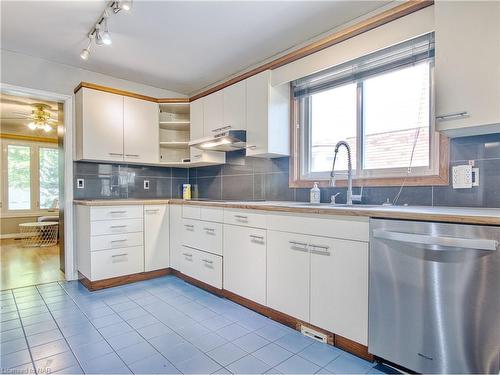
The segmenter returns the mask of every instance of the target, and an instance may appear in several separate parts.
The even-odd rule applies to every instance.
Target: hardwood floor
[[[1,252],[1,260],[0,258],[1,271],[0,290],[15,288],[50,282],[64,280],[64,275],[59,268],[59,246],[27,248],[22,247],[22,241],[13,239],[0,240]]]

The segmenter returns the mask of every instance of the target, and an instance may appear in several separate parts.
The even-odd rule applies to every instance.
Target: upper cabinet
[[[158,104],[143,100],[82,87],[76,94],[76,160],[86,160],[146,163],[159,163]]]
[[[436,1],[435,6],[436,62],[435,61],[436,119],[437,129],[452,137],[500,132],[500,2],[470,1]]]
[[[239,130],[246,130],[246,80],[245,80],[229,86],[222,90],[223,96],[223,122],[224,126],[231,126],[232,129]]]
[[[224,127],[224,116],[223,112],[224,110],[224,106],[223,91],[218,91],[214,93],[203,98],[203,109],[204,107],[203,122],[204,136],[210,136],[214,134],[214,130]]]
[[[268,70],[253,76],[246,80],[246,113],[247,135],[247,156],[264,157],[275,157],[288,156],[290,152],[289,137],[290,109],[290,88],[288,84],[284,84],[279,86],[271,87],[271,71]]]
[[[123,113],[124,119],[123,126],[124,138],[123,136],[124,161],[132,162],[153,163],[158,162],[159,152],[158,146],[159,142],[158,116],[159,112],[158,104],[156,103],[129,97],[124,97],[124,106]]]

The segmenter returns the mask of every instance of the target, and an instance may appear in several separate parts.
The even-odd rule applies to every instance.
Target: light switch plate
[[[84,187],[84,179],[80,178],[78,179],[77,180],[77,189],[83,189]]]
[[[150,185],[149,180],[144,180],[144,188],[145,190],[149,190]]]
[[[452,181],[454,189],[459,189],[472,188],[473,177],[472,174],[472,165],[468,164],[469,165],[463,165],[453,166],[452,171]]]

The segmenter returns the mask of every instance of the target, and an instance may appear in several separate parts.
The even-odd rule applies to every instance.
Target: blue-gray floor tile
[[[207,353],[210,357],[224,367],[229,364],[234,362],[239,359],[243,357],[248,354],[244,350],[231,343],[227,343]]]
[[[178,374],[179,372],[169,361],[160,354],[158,353],[133,363],[129,365],[129,366],[133,373],[140,374]]]
[[[220,368],[220,364],[216,362],[205,354],[200,353],[195,356],[183,362],[176,364],[176,367],[184,374],[210,374]]]
[[[83,369],[85,373],[98,374],[108,372],[106,371],[118,368],[122,368],[125,364],[119,357],[116,353],[112,352],[104,355],[90,360],[86,362],[80,362]]]
[[[373,365],[372,363],[364,360],[348,353],[344,353],[326,365],[325,369],[334,373],[354,374],[357,373],[366,373]]]
[[[75,355],[80,362],[87,362],[95,358],[99,357],[108,353],[113,352],[113,350],[109,344],[103,340],[102,341],[86,344],[76,347],[72,349]]]
[[[114,336],[107,338],[108,343],[112,346],[115,351],[121,349],[125,348],[132,345],[140,343],[145,341],[144,338],[134,331],[130,331],[120,335]]]
[[[157,353],[156,349],[150,344],[146,342],[140,342],[140,343],[118,350],[117,353],[127,365],[138,361],[153,355]]]
[[[19,351],[27,348],[26,338],[22,337],[20,338],[4,342],[3,341],[0,345],[0,351],[1,355],[4,355]]]
[[[233,341],[233,343],[249,353],[251,353],[261,348],[269,343],[269,341],[258,335],[254,333],[250,333],[237,339]]]
[[[23,350],[4,355],[1,355],[0,360],[0,367],[7,369],[19,366],[27,363],[31,363],[31,359],[29,351],[26,349]]]
[[[216,331],[226,326],[230,325],[234,323],[234,321],[224,316],[216,316],[200,323],[212,331]]]
[[[234,374],[262,374],[269,370],[270,366],[262,361],[251,355],[248,355],[227,366],[227,367],[230,372]]]
[[[291,357],[294,353],[289,352],[283,348],[273,343],[263,347],[252,354],[252,355],[266,363],[272,367],[274,367],[280,363]]]
[[[65,340],[61,339],[59,340],[40,345],[39,346],[31,347],[31,353],[35,361],[43,358],[48,357],[65,352],[71,350]]]
[[[193,339],[189,341],[194,345],[202,351],[207,352],[225,344],[228,341],[215,333],[211,332],[207,334]]]
[[[301,351],[316,342],[314,340],[308,337],[303,335],[297,331],[295,331],[284,336],[275,341],[275,343],[281,346],[287,350],[295,354]]]
[[[3,322],[0,324],[1,332],[21,327],[21,320],[17,318],[18,319],[14,319]]]
[[[42,373],[48,374],[54,372],[78,365],[78,363],[75,357],[72,352],[68,351],[61,353],[48,357],[35,361],[35,366],[38,370],[42,369]]]
[[[6,331],[2,332],[0,336],[1,340],[2,343],[8,341],[14,340],[15,339],[22,338],[24,337],[24,333],[22,329],[23,328],[16,328]]]
[[[157,350],[161,352],[165,352],[169,350],[173,347],[182,343],[187,342],[183,338],[174,332],[168,332],[168,333],[152,338],[148,340]]]
[[[275,322],[271,322],[266,325],[255,331],[255,333],[261,336],[270,341],[274,341],[294,331],[290,328]]]
[[[294,356],[276,366],[277,369],[284,374],[313,374],[319,370],[320,370],[320,367],[314,364],[299,356]]]
[[[302,357],[316,364],[321,367],[325,366],[336,358],[343,353],[343,351],[333,346],[318,342],[317,341],[300,352],[298,354]]]
[[[58,340],[64,338],[59,330],[60,329],[54,329],[52,330],[36,334],[29,336],[27,336],[27,340],[30,347],[41,345],[50,342]]]
[[[29,336],[41,333],[58,329],[57,325],[56,325],[55,321],[52,321],[48,320],[46,321],[37,323],[32,325],[24,326],[24,330],[26,335]]]
[[[236,323],[232,324],[224,327],[215,332],[224,338],[229,341],[231,341],[250,333],[250,330]]]

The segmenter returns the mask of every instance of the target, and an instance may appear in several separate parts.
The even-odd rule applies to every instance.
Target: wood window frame
[[[382,186],[440,186],[449,184],[449,138],[439,132],[437,134],[439,145],[438,157],[439,159],[438,171],[437,175],[417,176],[385,177],[375,178],[362,178],[353,176],[353,186],[359,187]],[[301,158],[300,135],[300,129],[298,124],[299,114],[299,101],[291,96],[290,101],[290,147],[289,170],[289,188],[309,188],[313,187],[314,181],[318,182],[320,187],[330,187],[330,182],[328,179],[310,180],[301,178],[300,163]],[[336,183],[336,187],[347,187],[347,179],[339,179]]]

